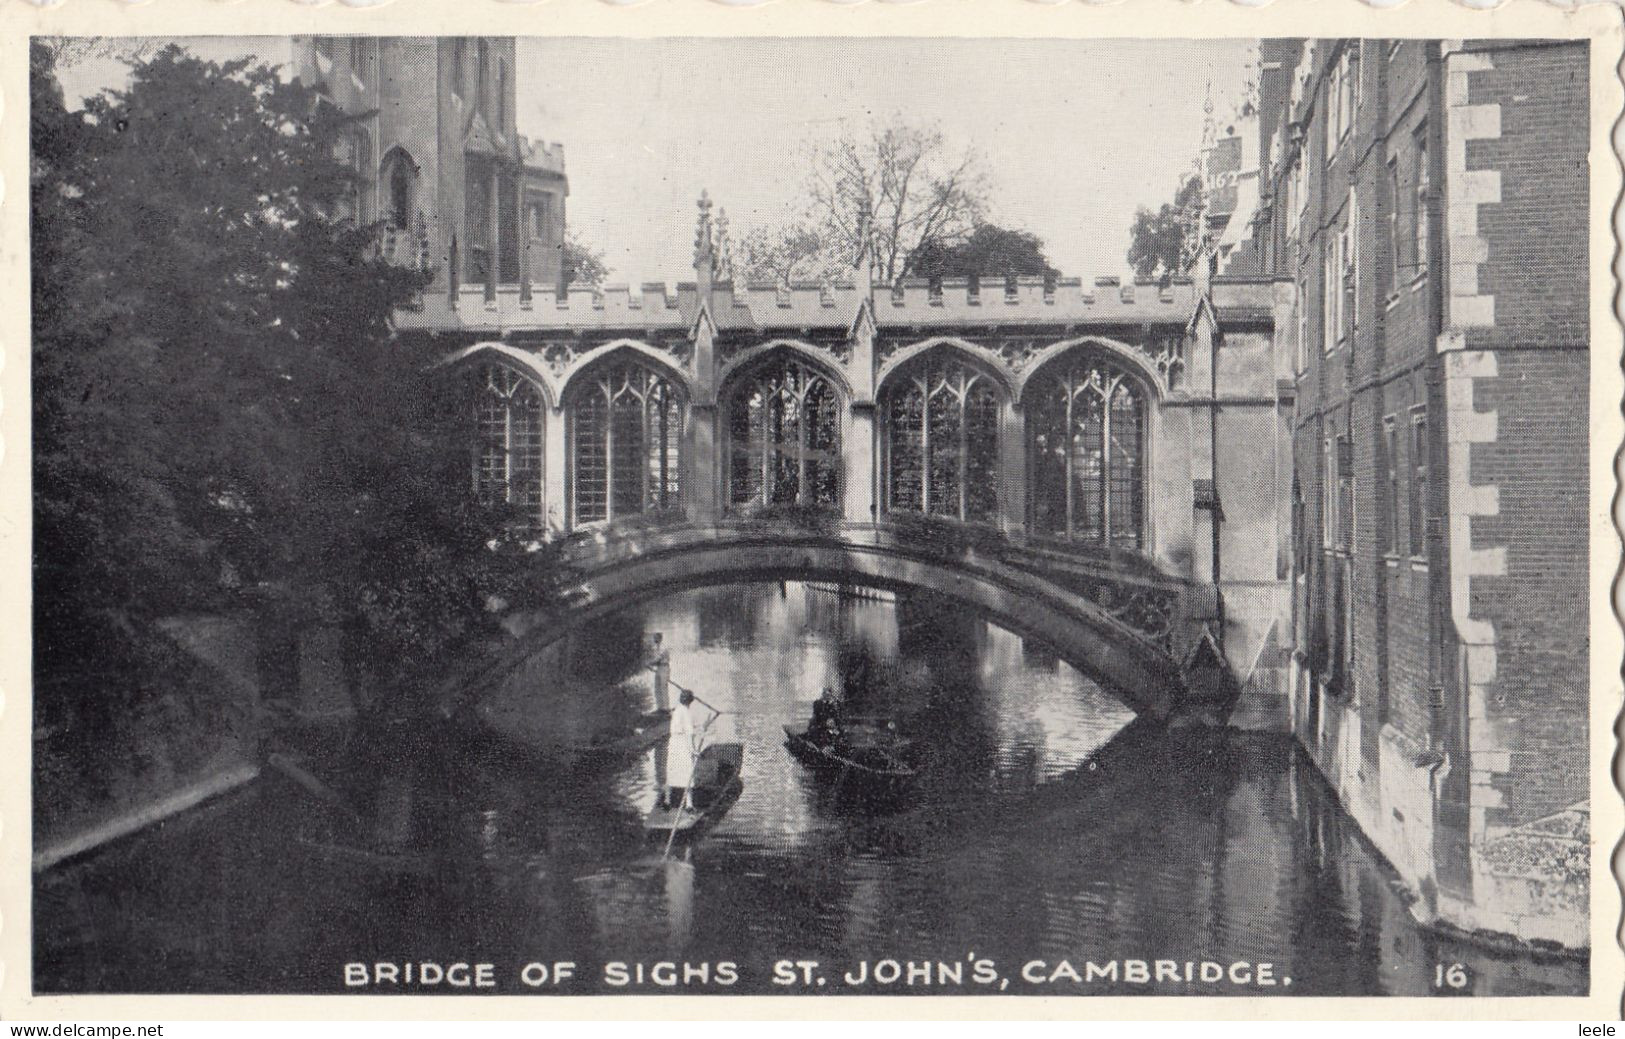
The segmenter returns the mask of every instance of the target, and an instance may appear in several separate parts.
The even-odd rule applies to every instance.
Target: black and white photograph
[[[30,36],[27,99],[7,98],[8,141],[27,135],[29,343],[8,356],[27,371],[29,442],[6,446],[30,477],[29,682],[29,833],[27,989],[35,996],[168,995],[955,997],[1616,997],[1621,980],[1594,972],[1595,908],[1619,806],[1594,831],[1591,806],[1610,765],[1598,742],[1594,622],[1614,624],[1592,574],[1614,487],[1596,482],[1593,381],[1598,309],[1594,148],[1594,37],[1426,37],[1018,38],[780,36],[392,35],[384,18],[369,35]]]

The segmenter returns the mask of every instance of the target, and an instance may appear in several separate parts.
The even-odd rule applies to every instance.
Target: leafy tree
[[[920,250],[911,262],[915,274],[930,277],[963,277],[973,275],[987,277],[1048,275],[1058,273],[1044,255],[1042,239],[1030,232],[1008,229],[989,223],[978,224],[965,240],[949,245],[933,243]]]
[[[946,248],[967,240],[985,216],[992,182],[982,157],[972,149],[954,149],[935,125],[914,125],[896,118],[809,145],[806,212],[779,224],[759,229],[743,238],[738,264],[752,280],[790,281],[849,276],[865,246],[871,251],[877,277],[888,282],[915,273],[915,258],[926,250]]]
[[[991,180],[981,156],[972,149],[954,150],[935,125],[912,125],[895,118],[892,122],[872,124],[860,133],[850,132],[814,150],[809,191],[827,248],[855,258],[867,237],[873,247],[877,275],[888,282],[911,273],[913,260],[921,250],[967,239],[986,211]]]
[[[31,49],[33,372],[36,673],[54,677],[102,674],[113,682],[60,681],[57,702],[39,701],[40,712],[73,719],[112,711],[142,683],[128,671],[156,618],[176,611],[252,607],[275,623],[338,623],[355,635],[403,704],[444,664],[448,649],[492,626],[485,605],[493,593],[522,604],[529,588],[545,595],[550,551],[528,552],[498,516],[466,501],[466,455],[449,450],[459,409],[422,374],[426,358],[405,356],[391,339],[390,314],[423,288],[423,276],[379,260],[376,230],[345,216],[352,180],[334,150],[349,123],[307,88],[248,61],[206,63],[172,45],[133,65],[128,88],[88,99],[82,112],[68,112],[53,74],[54,50],[38,44]]]
[[[562,275],[566,286],[576,285],[597,288],[602,286],[609,276],[610,270],[605,262],[602,252],[587,244],[572,231],[567,233],[563,246]]]
[[[851,262],[843,264],[832,256],[819,229],[804,219],[795,219],[783,225],[759,228],[746,235],[737,244],[733,261],[749,282],[770,282],[782,284],[851,276]]]
[[[1160,278],[1165,281],[1186,272],[1195,261],[1200,242],[1200,221],[1201,183],[1197,177],[1191,176],[1182,182],[1172,202],[1164,204],[1155,212],[1143,207],[1137,209],[1131,229],[1131,242],[1127,258],[1137,277],[1144,279]]]

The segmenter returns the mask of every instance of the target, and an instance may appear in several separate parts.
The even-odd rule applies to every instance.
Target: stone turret
[[[698,215],[693,264],[699,296],[702,301],[709,301],[715,279],[716,249],[711,213],[712,204],[707,191],[703,190],[697,203]]]
[[[735,279],[732,264],[728,217],[725,209],[719,208],[716,224],[714,268],[717,282],[731,282]]]

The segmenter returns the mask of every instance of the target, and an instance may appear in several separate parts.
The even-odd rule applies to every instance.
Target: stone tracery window
[[[544,479],[545,406],[541,392],[533,383],[506,366],[490,364],[479,367],[473,374],[476,443],[473,480],[476,499],[487,506],[514,505],[522,510],[528,525],[536,529],[545,528]]]
[[[633,358],[616,358],[578,377],[582,383],[572,391],[569,407],[572,435],[572,464],[575,522],[579,524],[611,520],[629,515],[675,509],[681,505],[680,448],[683,424],[683,402],[680,391],[657,370]]]
[[[392,148],[383,161],[383,174],[381,178],[387,190],[387,206],[384,215],[392,229],[405,231],[413,228],[413,215],[415,211],[418,176],[418,169],[411,157],[404,149]]]
[[[1145,401],[1140,384],[1125,372],[1096,357],[1080,352],[1047,367],[1036,376],[1027,395],[1029,442],[1032,461],[1032,501],[1034,529],[1039,533],[1136,548],[1143,544],[1145,499]]]
[[[753,504],[837,504],[839,496],[840,437],[838,397],[830,381],[812,367],[792,357],[781,356],[772,363],[757,369],[739,383],[728,397],[730,503],[736,506]]]
[[[909,511],[989,523],[997,518],[999,390],[989,376],[948,354],[937,350],[920,357],[891,379],[882,404],[886,437],[886,504],[888,511]]]

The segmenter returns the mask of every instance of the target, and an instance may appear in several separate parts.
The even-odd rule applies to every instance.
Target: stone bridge
[[[482,501],[514,507],[537,536],[567,539],[585,578],[579,618],[682,586],[762,578],[803,578],[925,589],[960,600],[1046,642],[1140,709],[1161,716],[1177,710],[1180,667],[1203,629],[1240,675],[1267,658],[1285,594],[1283,561],[1291,515],[1289,462],[1275,449],[1292,404],[1280,395],[1272,328],[1281,302],[1273,285],[1228,286],[1222,308],[1195,283],[1140,284],[1060,278],[908,279],[886,285],[860,264],[853,281],[781,286],[735,282],[702,199],[693,282],[532,293],[527,286],[447,286],[396,317],[399,335],[468,398],[471,488]]]
[[[570,539],[564,553],[580,582],[569,594],[570,608],[556,615],[525,620],[516,644],[456,697],[457,701],[495,685],[517,662],[600,617],[681,589],[763,581],[794,580],[932,594],[975,610],[1017,634],[1040,641],[1141,715],[1164,721],[1190,712],[1215,713],[1206,691],[1190,692],[1181,662],[1203,629],[1189,618],[1192,597],[1201,598],[1201,589],[1138,562],[1021,543],[998,534],[945,522],[859,524],[817,516],[596,531]]]

